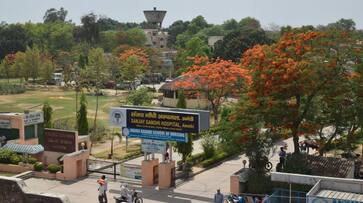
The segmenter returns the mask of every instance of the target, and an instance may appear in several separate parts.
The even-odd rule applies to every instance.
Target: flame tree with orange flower
[[[272,129],[282,128],[288,130],[293,138],[294,144],[294,152],[299,154],[299,136],[304,133],[302,127],[308,119],[314,116],[314,106],[326,89],[334,88],[332,81],[337,81],[345,72],[347,63],[350,59],[346,56],[347,51],[352,47],[353,42],[342,35],[335,37],[330,36],[330,33],[312,32],[304,33],[286,33],[277,43],[270,46],[257,46],[245,52],[241,60],[241,64],[250,72],[252,80],[248,95],[249,100],[254,107],[262,112],[262,118],[265,127]]]
[[[138,48],[131,48],[126,50],[119,55],[119,59],[121,64],[121,72],[125,80],[134,80],[141,74],[146,72],[149,67],[149,58],[147,54],[144,49]]]
[[[218,117],[221,106],[228,96],[229,97],[234,96],[241,92],[249,81],[249,76],[247,70],[243,69],[237,64],[233,63],[232,61],[228,61],[220,59],[213,61],[208,61],[208,57],[195,57],[195,65],[189,67],[187,72],[183,74],[186,79],[177,83],[178,88],[179,87],[197,90],[201,94],[205,96],[209,102],[214,115],[214,121],[216,125],[218,122]]]

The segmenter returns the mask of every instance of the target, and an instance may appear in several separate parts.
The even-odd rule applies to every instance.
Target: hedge
[[[198,165],[200,165],[205,168],[210,166],[223,160],[233,155],[234,154],[230,154],[226,152],[216,152],[216,154],[212,157],[204,160]]]
[[[44,170],[44,166],[43,163],[39,162],[36,162],[34,165],[34,170],[36,171],[40,171]]]
[[[18,94],[26,92],[24,91],[26,90],[24,85],[10,84],[3,83],[5,84],[0,84],[0,95],[14,94]]]
[[[7,149],[0,149],[0,163],[9,164],[11,163],[11,158],[14,154],[15,155],[17,154],[12,151]]]
[[[47,168],[50,173],[58,173],[56,172],[61,171],[61,166],[56,164],[49,164]]]
[[[21,162],[22,158],[22,157],[16,154],[12,154],[14,155],[11,155],[10,159],[10,163],[16,165],[20,164],[18,163]]]

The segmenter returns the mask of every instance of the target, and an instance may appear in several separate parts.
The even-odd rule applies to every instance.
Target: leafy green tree
[[[52,116],[53,110],[51,106],[50,107],[49,102],[45,101],[47,102],[44,102],[43,109],[42,108],[44,115],[44,127],[47,128],[51,128],[52,126]]]
[[[95,114],[93,128],[93,134],[97,134],[97,119],[99,107],[99,95],[101,94],[100,90],[105,77],[106,67],[106,61],[104,57],[104,53],[103,49],[99,48],[94,48],[90,50],[89,55],[89,64],[83,72],[84,77],[88,77],[89,80],[94,84],[96,100]]]
[[[179,20],[177,21],[176,21],[167,28],[169,29],[167,29],[169,37],[168,38],[168,46],[170,47],[174,47],[176,42],[177,38],[178,35],[184,33],[187,29],[188,26],[190,22],[189,21],[185,21]]]
[[[97,22],[98,16],[93,13],[89,13],[89,14],[82,16],[81,20],[82,26],[79,32],[79,38],[91,44],[97,43],[99,40],[100,36],[100,32],[99,25]]]
[[[337,21],[338,22],[328,24],[327,27],[327,28],[331,29],[335,29],[347,31],[352,31],[356,30],[356,23],[351,19],[345,19],[343,18]]]
[[[237,30],[239,26],[238,22],[234,19],[232,19],[225,21],[222,25],[223,29],[228,32],[232,31]]]
[[[204,41],[198,37],[193,37],[193,38],[189,40],[186,44],[186,45],[185,49],[179,49],[179,51],[176,60],[176,65],[181,69],[180,72],[186,71],[185,70],[185,68],[190,66],[194,63],[190,60],[191,57],[200,56],[210,56],[211,52],[210,48],[205,41]]]
[[[0,60],[2,60],[6,55],[20,51],[25,51],[27,47],[27,46],[31,45],[31,40],[28,34],[21,24],[11,24],[10,25],[6,25],[0,26]]]
[[[46,23],[63,22],[65,21],[68,11],[67,11],[62,7],[58,10],[54,8],[51,8],[47,10],[43,18],[45,24]]]
[[[184,164],[184,172],[187,168],[186,167],[186,161],[188,157],[192,154],[193,148],[193,138],[192,134],[188,134],[188,141],[187,143],[181,142],[176,142],[174,146],[174,150],[178,153],[182,155],[182,161]]]
[[[84,93],[81,94],[80,103],[80,108],[78,112],[77,113],[77,127],[79,135],[88,135],[89,129],[87,117],[87,102],[86,97]]]
[[[176,107],[179,108],[185,108],[183,109],[187,108],[187,105],[185,95],[183,91],[179,91],[178,94],[178,101]]]
[[[240,58],[244,51],[258,44],[268,44],[272,42],[266,35],[262,29],[252,29],[250,30],[237,30],[233,31],[226,35],[222,41],[218,41],[215,45],[213,52],[214,52],[214,57],[219,57],[225,59],[232,60],[237,62]]]
[[[13,65],[15,70],[20,72],[21,73],[21,77],[24,77],[26,81],[30,78],[32,78],[34,83],[39,76],[44,76],[46,80],[49,76],[52,70],[52,65],[49,58],[45,55],[42,55],[38,49],[36,48],[31,48],[33,49],[28,48],[25,52],[26,53],[18,52],[16,55],[15,63]]]

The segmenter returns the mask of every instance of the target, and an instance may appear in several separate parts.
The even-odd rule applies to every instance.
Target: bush
[[[201,162],[200,165],[205,168],[210,166],[223,160],[227,158],[233,154],[231,154],[224,152],[219,152],[221,153],[217,153],[212,157]]]
[[[16,154],[12,151],[7,149],[0,149],[0,163],[4,163],[7,164],[11,163],[11,159],[12,155]]]
[[[152,101],[153,96],[152,95],[152,94],[147,88],[143,87],[139,89],[131,92],[128,96],[127,98],[127,102],[128,104],[137,105],[150,105]]]
[[[56,164],[49,164],[51,165],[47,165],[49,166],[47,167],[49,172],[52,173],[56,173],[61,170],[61,166]]]
[[[35,164],[37,161],[37,159],[33,157],[29,157],[28,159],[28,163],[31,164]]]
[[[18,165],[21,160],[22,160],[20,156],[16,154],[12,154],[14,155],[11,155],[10,159],[10,163],[16,165]]]
[[[0,84],[0,95],[14,94],[18,94],[26,92],[25,91],[25,86],[21,85],[13,84]]]
[[[45,168],[44,167],[43,163],[39,162],[36,162],[34,165],[34,170],[37,171],[41,171]]]
[[[210,158],[214,156],[216,150],[215,146],[217,145],[216,137],[213,134],[209,133],[205,133],[207,134],[203,135],[203,140],[201,142],[202,147],[204,152],[205,158],[206,159]]]

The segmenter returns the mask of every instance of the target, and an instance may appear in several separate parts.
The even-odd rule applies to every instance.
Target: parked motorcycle
[[[114,197],[116,203],[128,203],[131,198],[131,203],[143,203],[143,200],[141,196],[142,191],[136,191],[135,189],[129,190],[127,186],[128,185],[125,185],[121,186],[121,188],[122,192],[123,191],[121,195],[117,197]]]
[[[233,194],[231,194],[227,196],[226,199],[227,203],[244,203],[245,201],[243,197],[244,196],[240,196]]]

